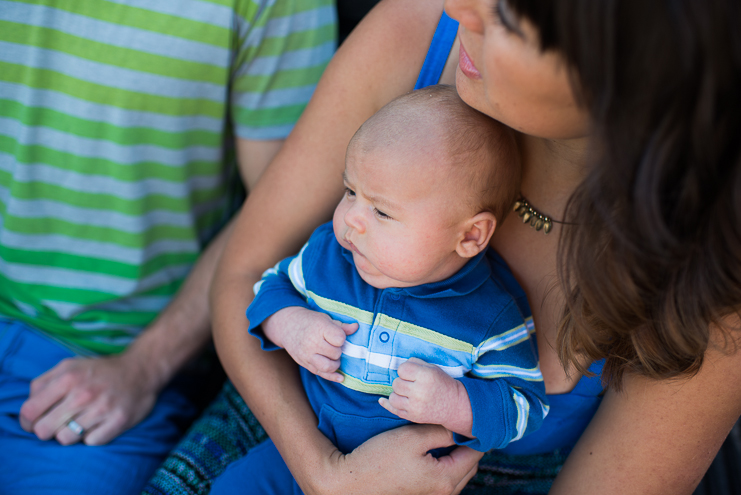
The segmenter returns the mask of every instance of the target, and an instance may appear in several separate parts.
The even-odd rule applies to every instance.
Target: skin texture
[[[287,354],[260,352],[257,340],[248,338],[243,314],[252,297],[250,289],[265,269],[298,250],[314,228],[327,219],[342,193],[341,177],[345,147],[361,123],[392,98],[411,90],[423,61],[443,4],[429,0],[382,1],[340,48],[297,127],[245,205],[219,267],[212,292],[215,340],[226,370],[278,448],[305,493],[445,494],[458,493],[473,474],[479,455],[469,449],[457,448],[451,456],[435,460],[423,454],[428,449],[445,445],[450,435],[442,427],[415,425],[379,435],[344,457],[316,429],[317,422],[300,385],[295,365]],[[628,376],[622,393],[608,391],[598,413],[569,458],[552,489],[552,494],[691,493],[741,411],[741,354],[709,349],[708,362],[697,376],[681,381],[654,381]],[[524,37],[503,28],[502,21],[494,17],[495,0],[448,0],[445,5],[449,14],[461,22],[460,38],[468,56],[456,74],[446,70],[440,83],[456,83],[464,101],[522,132],[518,139],[523,160],[522,192],[538,210],[560,220],[567,199],[586,174],[587,114],[575,104],[566,72],[557,56],[538,53],[527,24],[518,26]],[[506,260],[528,296],[533,312],[542,372],[549,395],[571,391],[580,377],[563,369],[553,348],[563,295],[557,289],[556,256],[560,227],[557,223],[548,237],[524,225],[512,214],[499,225],[491,243]],[[475,75],[468,62],[481,74],[481,80],[464,74]]]
[[[67,358],[31,382],[30,395],[21,408],[20,420],[22,427],[42,440],[55,439],[64,446],[82,442],[88,445],[100,445],[108,443],[124,431],[140,422],[152,409],[161,390],[180,369],[204,347],[210,336],[210,314],[207,298],[207,289],[211,281],[216,264],[231,229],[230,224],[215,238],[201,256],[173,301],[125,352],[115,356],[95,358]],[[242,175],[248,187],[253,187],[262,172],[280,147],[282,141],[241,141],[237,143]],[[70,419],[75,419],[85,430],[82,437],[65,426]]]

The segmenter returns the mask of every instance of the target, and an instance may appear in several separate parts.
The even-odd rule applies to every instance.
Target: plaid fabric
[[[532,495],[547,494],[555,478],[566,459],[568,452],[558,451],[549,454],[516,456],[512,455],[500,454],[495,451],[491,451],[484,456],[480,462],[478,471],[467,487],[461,494],[466,495]]]
[[[266,439],[267,435],[231,383],[227,382],[221,392],[204,413],[192,426],[183,439],[155,474],[143,493],[149,495],[199,495],[209,493],[212,483],[232,462],[243,456],[252,448]],[[566,458],[567,452],[558,452],[542,455],[518,456],[504,455],[493,452],[485,455],[480,464],[478,472],[464,491],[463,495],[523,495],[546,494]]]

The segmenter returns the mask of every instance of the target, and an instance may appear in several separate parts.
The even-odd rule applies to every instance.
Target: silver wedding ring
[[[79,423],[74,420],[70,420],[66,425],[71,431],[77,435],[81,435],[84,433],[84,429]]]

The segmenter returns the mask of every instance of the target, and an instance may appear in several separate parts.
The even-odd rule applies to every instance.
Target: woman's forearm
[[[245,399],[251,410],[284,456],[286,463],[297,471],[296,477],[300,478],[304,470],[320,471],[320,463],[328,460],[335,447],[318,431],[316,418],[309,404],[299,378],[297,366],[284,351],[266,352],[261,350],[258,340],[248,334],[244,309],[237,311],[244,304],[237,302],[250,297],[244,293],[243,286],[252,287],[252,281],[238,280],[222,280],[213,291],[214,329],[242,328],[243,332],[215,332],[215,340],[220,357],[236,388]],[[230,313],[241,313],[241,318],[229,318]],[[293,456],[302,456],[294,460]]]
[[[297,250],[311,232],[331,211],[336,197],[341,194],[341,169],[329,167],[316,170],[312,177],[303,177],[291,152],[296,149],[287,144],[276,157],[279,166],[268,169],[250,195],[238,217],[215,274],[210,296],[214,341],[224,368],[237,389],[284,456],[288,465],[297,464],[296,470],[315,468],[318,460],[326,458],[334,449],[330,442],[318,432],[316,420],[300,381],[297,366],[284,351],[265,352],[260,349],[259,341],[247,333],[248,322],[244,312],[254,297],[253,286],[261,277],[263,271]],[[296,462],[292,459],[295,452],[303,458]],[[307,208],[297,208],[295,203],[304,204]],[[331,176],[336,174],[339,178],[333,181]]]

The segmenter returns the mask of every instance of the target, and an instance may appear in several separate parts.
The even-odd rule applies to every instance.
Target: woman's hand
[[[466,447],[459,447],[450,454],[437,459],[428,454],[429,450],[454,444],[451,432],[438,425],[410,425],[385,432],[369,440],[347,455],[343,455],[337,451],[328,458],[326,464],[309,479],[299,480],[300,486],[307,495],[337,495],[351,493],[402,495],[445,495],[458,494],[477,471],[478,463],[483,454]]]

